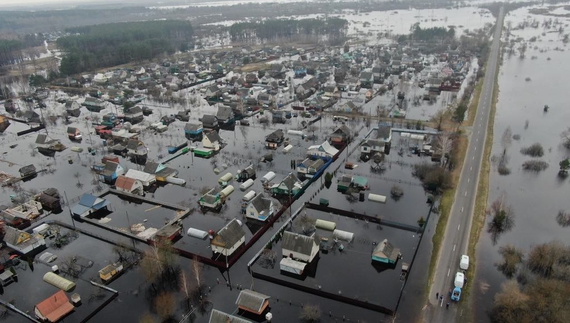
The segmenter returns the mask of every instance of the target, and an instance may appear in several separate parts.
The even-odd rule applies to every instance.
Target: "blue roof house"
[[[107,206],[111,203],[109,201],[103,198],[87,193],[86,193],[81,196],[79,203],[71,207],[71,211],[74,217],[82,218],[101,210],[107,210]]]

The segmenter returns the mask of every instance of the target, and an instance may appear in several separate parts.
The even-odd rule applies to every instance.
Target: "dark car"
[[[168,126],[169,125],[175,121],[176,119],[172,116],[163,116],[160,120],[163,124]]]
[[[186,111],[180,111],[173,117],[176,118],[176,119],[184,122],[188,122],[190,118]]]

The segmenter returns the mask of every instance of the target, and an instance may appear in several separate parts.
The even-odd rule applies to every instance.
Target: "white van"
[[[460,260],[460,264],[459,265],[460,269],[464,270],[468,270],[469,266],[469,256],[467,255],[462,255]]]
[[[455,276],[454,285],[456,287],[463,288],[464,286],[465,278],[463,273],[461,272],[457,272]]]

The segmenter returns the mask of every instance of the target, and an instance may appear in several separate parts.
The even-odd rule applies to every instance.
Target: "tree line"
[[[180,20],[166,20],[164,21],[154,21],[117,23],[79,27],[67,29],[72,35],[59,38],[57,42],[58,47],[66,53],[61,62],[60,72],[65,75],[76,74],[85,71],[128,63],[134,61],[149,60],[163,54],[172,54],[178,51],[184,51],[190,49],[193,45],[193,28],[189,22]]]
[[[266,42],[281,40],[307,40],[319,42],[324,41],[328,41],[331,43],[338,43],[346,37],[348,26],[348,20],[337,18],[329,18],[327,19],[304,19],[300,20],[290,19],[285,19],[267,20],[259,22],[246,22],[233,24],[229,29],[229,31],[232,41],[250,43],[255,43],[259,41]]]
[[[452,27],[449,28],[441,27],[421,28],[420,23],[415,23],[411,28],[411,36],[414,41],[436,41],[453,40],[455,37],[455,29]]]
[[[19,37],[15,39],[0,39],[0,66],[8,65],[12,64],[16,64],[20,62],[24,59],[25,55],[23,52],[24,49],[41,45],[44,41],[44,37],[42,33],[38,34],[27,34]]]

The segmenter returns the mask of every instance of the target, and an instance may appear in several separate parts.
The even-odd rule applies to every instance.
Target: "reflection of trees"
[[[512,245],[508,244],[499,248],[499,253],[503,256],[503,261],[495,264],[500,271],[508,278],[512,278],[515,274],[519,265],[522,263],[523,257],[523,252]]]
[[[500,235],[501,234],[512,229],[514,226],[514,213],[511,207],[504,202],[504,196],[500,197],[500,198],[493,202],[491,206],[487,212],[488,215],[492,216],[492,218],[488,225],[487,231],[491,234],[491,237],[493,244],[496,244]]]

